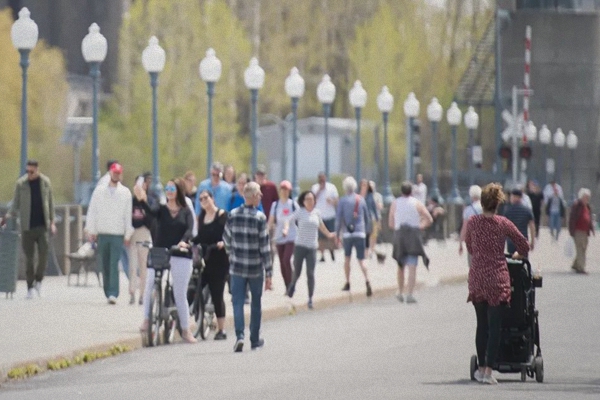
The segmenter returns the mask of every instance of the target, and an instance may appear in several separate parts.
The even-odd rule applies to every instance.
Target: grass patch
[[[104,351],[87,351],[70,358],[62,358],[48,361],[44,367],[37,364],[30,364],[11,369],[7,374],[8,379],[24,379],[48,370],[55,371],[68,368],[74,365],[82,365],[100,359],[118,355],[132,350],[132,347],[117,344]]]

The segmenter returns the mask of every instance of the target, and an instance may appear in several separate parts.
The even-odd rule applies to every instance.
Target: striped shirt
[[[304,208],[300,208],[293,213],[289,220],[290,227],[297,222],[297,235],[295,241],[295,245],[311,249],[315,249],[318,248],[318,233],[320,224],[323,223],[320,213],[316,208],[309,212]]]
[[[246,278],[256,278],[262,276],[264,271],[266,277],[272,277],[272,268],[270,250],[270,245],[266,215],[259,211],[254,207],[244,205],[231,211],[227,222],[224,229],[223,240],[230,257],[230,274],[240,276]]]

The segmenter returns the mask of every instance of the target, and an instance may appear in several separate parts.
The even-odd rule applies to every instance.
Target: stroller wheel
[[[538,383],[542,383],[544,378],[544,372],[543,359],[541,356],[537,356],[534,360],[534,364],[536,380]]]
[[[521,370],[521,381],[524,382],[526,381],[527,373],[527,368],[525,367],[524,366]]]
[[[470,362],[470,379],[473,381],[475,381],[475,375],[474,377],[475,370],[476,372],[478,368],[477,357],[476,355],[472,355]]]

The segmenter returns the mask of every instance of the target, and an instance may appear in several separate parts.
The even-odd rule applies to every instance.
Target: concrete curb
[[[47,365],[49,361],[53,361],[65,358],[70,359],[87,352],[104,352],[117,345],[125,346],[129,347],[132,351],[142,348],[141,336],[135,337],[130,337],[115,341],[95,345],[55,355],[55,356],[37,359],[33,359],[17,363],[4,367],[0,367],[0,387],[7,382],[12,380],[8,378],[8,372],[16,368],[25,367],[29,365],[37,365],[41,370],[38,375],[43,373],[48,372]],[[357,293],[349,292],[343,292],[324,299],[318,299],[314,301],[314,310],[309,310],[306,304],[301,306],[295,305],[295,314],[300,313],[317,311],[353,303],[363,303],[368,301],[373,298],[382,298],[389,297],[395,294],[397,290],[397,285],[372,290],[374,294],[369,299],[364,292]],[[292,317],[289,306],[286,304],[263,310],[262,319],[265,321],[272,320],[284,317]],[[462,275],[442,278],[436,286],[450,285],[459,284],[465,282],[467,278],[467,274]],[[226,317],[226,327],[233,327],[233,316],[230,315]],[[422,290],[426,285],[422,282],[417,282],[415,290]],[[246,317],[249,317],[249,310],[246,310]]]

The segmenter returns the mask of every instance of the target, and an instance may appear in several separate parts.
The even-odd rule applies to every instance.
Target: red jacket
[[[569,222],[569,232],[571,236],[574,236],[577,223],[583,211],[584,205],[589,210],[590,220],[589,226],[587,230],[588,235],[593,232],[594,228],[594,222],[592,216],[592,212],[591,208],[589,204],[585,205],[578,199],[572,206],[570,211]]]

